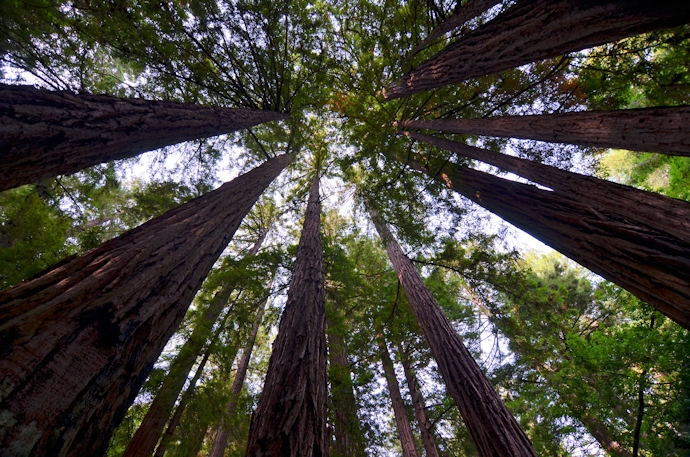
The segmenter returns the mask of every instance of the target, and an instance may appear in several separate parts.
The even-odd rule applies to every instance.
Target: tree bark
[[[103,454],[113,430],[122,419],[167,341],[179,325],[193,297],[213,264],[227,245],[242,220],[264,190],[289,162],[290,156],[284,155],[268,161],[216,190],[176,208],[76,258],[71,258],[33,280],[0,292],[0,372],[4,373],[0,395],[0,415],[3,419],[1,446],[17,455],[96,456]]]
[[[370,207],[370,214],[378,233],[385,245],[389,256],[433,354],[448,390],[460,412],[481,457],[518,456],[537,456],[529,440],[505,406],[491,384],[465,347],[449,321],[427,288],[410,260],[403,252],[386,225]]]
[[[231,389],[231,399],[228,405],[226,417],[229,419],[233,415],[237,405],[237,400],[244,384],[254,346],[262,320],[264,312],[268,299],[259,307],[246,346],[237,368]],[[209,453],[209,457],[223,457],[226,448],[229,440],[231,431],[226,421],[224,419],[217,428],[212,447]]]
[[[507,180],[482,172],[450,163],[442,166],[441,161],[432,161],[431,170],[415,158],[410,162],[412,166],[482,206],[594,272],[626,289],[684,327],[690,329],[690,203],[606,181],[569,172],[527,160],[443,140],[434,144],[452,147],[463,155],[481,160],[554,189],[545,190],[529,185]],[[426,140],[433,137],[411,133],[411,137]]]
[[[326,432],[327,368],[325,330],[324,275],[323,253],[320,230],[319,176],[315,176],[312,183],[302,232],[287,300],[270,360],[263,391],[252,419],[246,457],[267,456],[321,457],[327,454],[328,436]]]
[[[228,300],[234,289],[234,284],[225,284],[215,295],[206,311],[197,322],[189,338],[182,347],[171,365],[168,373],[160,389],[125,452],[123,457],[150,457],[153,453],[165,426],[174,408],[175,403],[199,354],[208,340],[213,326],[223,310],[227,306]],[[247,256],[252,256],[257,253],[268,231],[264,231],[260,237],[247,254]]]
[[[461,7],[451,16],[440,24],[408,54],[403,63],[409,60],[436,40],[447,33],[456,29],[498,4],[502,0],[469,0],[466,4]]]
[[[387,383],[401,445],[403,457],[418,457],[418,453],[414,442],[414,438],[405,406],[400,390],[394,367],[381,329],[377,329],[378,334],[376,338],[378,346],[384,373]]]
[[[412,400],[416,418],[420,428],[422,440],[425,450],[426,457],[439,457],[438,451],[432,431],[432,425],[428,420],[425,413],[425,407],[423,398],[418,386],[416,376],[410,365],[409,361],[403,351],[400,348],[401,361]]]
[[[384,97],[389,100],[461,82],[469,79],[503,71],[533,62],[596,46],[635,35],[680,25],[690,22],[690,4],[666,0],[651,2],[631,0],[519,0],[513,7],[482,26],[449,45],[442,51],[403,76],[401,80],[390,84],[384,91]]]
[[[655,152],[669,155],[690,156],[690,133],[687,128],[690,123],[690,107],[685,106],[607,111],[598,111],[466,119],[447,119],[406,121],[401,123],[404,128],[436,130],[453,133],[518,138],[605,148],[617,148],[638,151]]]
[[[100,163],[132,157],[144,152],[186,141],[218,135],[250,127],[268,121],[284,119],[289,116],[280,113],[216,107],[207,107],[170,101],[158,101],[138,99],[124,99],[103,95],[75,94],[65,91],[46,91],[27,86],[0,85],[0,185],[0,191],[65,174],[70,174]]]

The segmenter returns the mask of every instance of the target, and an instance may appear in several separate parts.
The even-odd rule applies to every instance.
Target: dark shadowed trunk
[[[319,177],[315,175],[311,188],[302,232],[287,300],[270,360],[263,391],[252,419],[246,456],[322,457],[327,454],[328,437],[326,432],[327,370],[325,327],[324,282],[324,269],[320,227]]]
[[[179,325],[192,299],[213,264],[227,245],[242,220],[265,189],[289,162],[289,156],[285,155],[271,160],[213,191],[174,209],[76,258],[71,258],[35,279],[0,293],[0,371],[3,375],[0,414],[3,418],[1,446],[18,455],[95,456],[103,454],[113,430],[122,419],[167,341]]]
[[[484,25],[457,40],[435,56],[406,74],[400,81],[390,84],[383,94],[389,100],[517,67],[536,61],[550,58],[639,34],[680,25],[690,22],[690,3],[667,0],[650,1],[634,0],[519,0],[515,5]]]
[[[687,127],[690,123],[690,107],[681,106],[609,111],[598,111],[466,119],[413,120],[400,123],[405,128],[435,130],[454,133],[529,139],[560,143],[566,143],[604,148],[618,148],[636,151],[656,152],[671,155],[690,156],[690,132]]]
[[[231,399],[227,407],[226,419],[230,419],[234,413],[237,405],[237,401],[245,380],[254,346],[263,317],[264,312],[268,299],[262,302],[262,304],[257,311],[253,326],[237,368],[231,389]],[[216,430],[215,437],[211,449],[209,453],[209,457],[223,457],[227,444],[229,440],[231,431],[228,425],[227,420],[223,420]]]
[[[466,4],[460,7],[454,14],[444,21],[435,29],[412,50],[405,59],[406,62],[433,42],[447,33],[456,29],[498,4],[502,0],[469,0]]]
[[[422,329],[449,392],[460,412],[481,457],[522,456],[537,456],[529,440],[505,406],[491,384],[465,347],[449,321],[427,288],[410,260],[403,252],[386,225],[370,207],[370,214],[408,298],[412,309]]]
[[[185,141],[214,136],[250,127],[261,123],[289,117],[280,113],[216,107],[208,107],[171,101],[157,101],[138,99],[124,99],[102,95],[76,94],[66,91],[46,91],[27,86],[0,85],[0,191],[65,174],[70,174],[97,164],[135,156],[141,153]]]
[[[410,423],[402,396],[400,390],[394,367],[381,329],[378,328],[376,337],[384,373],[388,388],[401,445],[403,457],[418,457],[418,453],[416,448]]]
[[[153,452],[174,407],[175,403],[200,352],[208,340],[213,326],[223,310],[227,306],[228,300],[234,289],[234,284],[225,284],[215,295],[207,309],[197,321],[190,337],[181,348],[148,411],[124,453],[124,457],[150,457]],[[246,255],[251,256],[256,254],[267,233],[265,230],[257,241]]]
[[[409,362],[407,356],[401,348],[399,348],[400,359],[403,366],[404,371],[409,391],[411,396],[416,418],[418,422],[426,457],[439,457],[432,430],[432,424],[427,418],[425,412],[425,404],[417,382],[416,376]]]
[[[415,168],[429,175],[589,269],[631,292],[686,328],[690,327],[690,203],[647,192],[506,155],[424,135],[409,134],[414,138],[432,142],[440,147],[447,147],[463,155],[492,164],[549,187],[554,190],[539,189],[535,186],[506,180],[486,173],[449,163],[441,170],[442,162],[435,160],[424,166],[414,158],[409,163]]]

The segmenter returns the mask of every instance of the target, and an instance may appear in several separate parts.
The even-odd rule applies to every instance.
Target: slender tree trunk
[[[331,395],[334,411],[335,444],[330,451],[332,457],[362,457],[366,455],[363,443],[363,438],[359,418],[357,414],[358,403],[353,391],[353,385],[351,377],[351,371],[347,353],[347,346],[343,338],[331,320],[327,317],[327,327],[329,358],[329,377],[331,388]],[[336,300],[332,300],[333,315],[338,315],[337,304]]]
[[[319,176],[315,176],[311,186],[305,219],[287,300],[270,360],[263,391],[252,419],[246,456],[279,456],[321,457],[327,454],[326,412],[327,392],[327,361],[326,356],[323,255],[320,230]]]
[[[403,399],[400,390],[394,367],[381,329],[377,329],[378,334],[376,338],[387,384],[390,396],[401,445],[403,457],[418,457],[413,434]]]
[[[230,437],[230,429],[227,420],[231,418],[235,411],[237,404],[238,397],[243,387],[252,353],[263,317],[264,312],[268,299],[258,308],[257,312],[249,338],[239,363],[237,369],[231,390],[231,399],[227,407],[226,417],[217,428],[212,447],[209,453],[209,457],[223,457],[226,448]]]
[[[401,347],[399,350],[401,362],[402,363],[408,386],[411,396],[416,418],[420,428],[422,440],[425,449],[426,457],[440,457],[436,445],[432,430],[432,425],[427,419],[425,412],[425,407],[423,398],[418,386],[416,376],[410,365],[409,361]]]
[[[192,299],[212,265],[229,242],[241,221],[264,190],[289,162],[289,156],[280,156],[203,196],[176,208],[76,258],[71,258],[35,279],[0,293],[0,371],[3,375],[0,410],[2,436],[0,445],[16,455],[97,456],[104,452],[113,430],[122,419],[167,341],[179,325]]]
[[[103,95],[75,94],[65,91],[46,91],[27,86],[0,85],[0,191],[64,174],[70,174],[97,164],[135,156],[143,152],[186,141],[218,135],[250,127],[268,121],[283,119],[289,116],[280,113],[202,106],[170,101],[157,101],[138,99],[124,99]]]
[[[534,186],[506,180],[486,173],[449,163],[443,166],[441,161],[432,160],[430,169],[415,158],[409,163],[415,168],[429,175],[589,269],[631,292],[686,328],[690,327],[690,203],[639,190],[598,179],[568,172],[526,160],[476,148],[463,147],[461,154],[484,161],[554,189],[545,191]],[[413,138],[422,136],[411,134]]]
[[[435,130],[454,133],[530,139],[558,143],[566,143],[604,148],[618,148],[639,151],[654,152],[671,155],[690,156],[690,133],[687,128],[690,123],[690,107],[685,106],[607,111],[598,111],[467,119],[447,119],[407,121],[402,123],[403,128]]]
[[[449,321],[427,288],[410,260],[403,252],[386,225],[370,207],[370,215],[382,240],[432,352],[448,390],[460,412],[481,457],[495,456],[537,456],[530,442],[468,351],[465,347]]]
[[[182,347],[171,365],[168,373],[162,385],[143,420],[129,444],[123,457],[150,457],[153,453],[165,426],[173,410],[176,401],[199,354],[208,340],[213,326],[223,310],[227,306],[228,300],[234,289],[234,284],[230,283],[223,286],[215,295],[206,311],[197,322],[189,338]],[[268,231],[263,231],[260,237],[247,254],[247,256],[252,256],[257,253]]]
[[[436,40],[447,33],[456,29],[498,4],[502,0],[469,0],[466,4],[459,8],[455,13],[440,24],[408,54],[403,63],[410,59]]]
[[[635,35],[680,25],[690,22],[690,4],[667,0],[652,2],[633,0],[519,0],[514,6],[487,23],[451,44],[435,56],[406,74],[400,81],[390,84],[383,94],[388,100],[461,82],[471,78],[499,72],[537,61],[596,46]]]

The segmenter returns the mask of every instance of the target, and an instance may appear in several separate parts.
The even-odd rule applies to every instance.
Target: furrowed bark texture
[[[631,292],[686,328],[690,328],[690,203],[647,192],[506,155],[424,135],[410,134],[412,138],[420,139],[491,164],[549,187],[554,191],[538,189],[534,186],[510,181],[482,172],[449,164],[440,171],[441,163],[435,163],[430,170],[417,161],[413,166],[496,214],[589,269]]]
[[[153,453],[165,426],[172,413],[176,401],[199,354],[208,341],[213,326],[223,310],[228,305],[228,300],[234,289],[234,284],[226,284],[216,293],[204,315],[197,322],[189,338],[181,348],[150,407],[124,453],[124,457],[150,457]],[[257,253],[264,238],[265,232],[246,255],[251,256]]]
[[[439,457],[438,451],[435,442],[432,431],[432,425],[428,420],[425,413],[425,408],[424,401],[417,382],[416,376],[410,365],[409,361],[401,349],[401,361],[412,400],[416,418],[418,422],[420,429],[423,444],[425,449],[426,457]]]
[[[113,160],[133,157],[144,152],[186,141],[218,135],[250,127],[268,121],[283,119],[288,115],[272,112],[202,106],[170,101],[157,101],[138,99],[124,99],[102,95],[76,94],[70,92],[41,90],[28,86],[0,85],[0,191],[65,174],[71,174],[88,167]]]
[[[252,419],[246,457],[269,456],[320,457],[326,455],[328,436],[326,430],[327,370],[325,326],[324,283],[324,269],[320,227],[319,184],[317,175],[312,183],[302,232],[287,300],[270,360],[263,391]]]
[[[5,455],[97,456],[103,454],[113,430],[122,419],[167,341],[179,325],[192,299],[212,265],[227,245],[241,221],[264,190],[289,162],[289,156],[281,156],[267,162],[210,193],[178,207],[76,258],[72,258],[37,278],[0,293],[0,371],[3,375],[0,391],[1,443]]]
[[[529,440],[519,426],[458,336],[451,324],[423,282],[410,259],[406,257],[388,228],[370,207],[370,214],[379,235],[382,239],[415,315],[422,329],[449,392],[460,412],[481,457],[522,456],[537,457]]]
[[[690,106],[681,106],[609,111],[597,111],[468,119],[413,120],[401,123],[404,128],[435,130],[454,133],[529,139],[560,143],[566,143],[604,148],[618,148],[636,151],[656,152],[669,155],[690,156],[690,131],[687,127],[690,123]]]
[[[331,320],[327,318],[328,351],[329,357],[329,377],[331,389],[331,395],[334,413],[335,442],[330,449],[330,457],[362,457],[366,456],[357,408],[358,402],[354,395],[349,362],[347,352],[347,346],[342,336],[334,327]],[[332,299],[333,314],[337,314],[337,301]]]
[[[403,76],[401,80],[391,84],[384,91],[385,99],[393,99],[513,68],[539,60],[550,58],[639,34],[676,26],[690,22],[690,3],[667,0],[650,1],[638,0],[521,0],[507,11],[451,44],[438,54]]]
[[[401,445],[403,457],[419,457],[415,446],[414,439],[409,420],[400,390],[393,363],[390,356],[386,343],[380,329],[378,331],[377,341],[385,378],[386,378],[388,388]]]
[[[231,389],[231,399],[227,407],[227,411],[226,418],[231,418],[235,411],[237,404],[237,399],[243,387],[252,353],[263,317],[264,312],[268,299],[258,309],[245,349],[238,365]],[[226,422],[224,421],[217,428],[212,447],[209,453],[209,457],[223,457],[226,448],[229,440],[231,431]]]
[[[447,33],[456,29],[478,16],[487,11],[494,6],[501,2],[501,0],[470,0],[451,16],[443,22],[435,29],[411,51],[405,59],[407,61],[433,42]]]

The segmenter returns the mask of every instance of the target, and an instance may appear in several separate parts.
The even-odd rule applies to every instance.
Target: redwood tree
[[[431,176],[495,213],[550,246],[598,274],[626,289],[685,327],[690,329],[690,203],[526,160],[426,135],[410,133],[410,136],[474,159],[480,160],[553,189],[545,190],[533,186],[510,181],[464,167],[436,164]],[[425,172],[430,170],[417,162],[415,166]]]
[[[384,91],[385,98],[393,99],[513,68],[539,60],[550,58],[639,34],[680,25],[690,22],[690,3],[662,0],[650,2],[637,0],[519,0],[515,5],[489,22],[452,43],[438,54],[404,75],[400,81],[390,84]]]
[[[1,445],[16,455],[99,455],[104,452],[113,429],[122,419],[167,341],[179,325],[193,297],[213,264],[226,246],[244,217],[264,190],[290,161],[289,156],[283,155],[268,161],[216,190],[174,209],[76,258],[70,258],[37,278],[0,293],[0,332],[2,336],[0,370],[4,374],[0,414],[3,419]]]
[[[529,440],[505,406],[491,384],[465,347],[448,319],[425,285],[411,261],[403,252],[386,225],[371,207],[369,213],[388,254],[438,366],[449,393],[453,399],[467,427],[481,457],[518,456],[537,456]]]
[[[690,107],[680,106],[608,111],[598,111],[466,119],[448,119],[404,121],[400,124],[405,128],[435,130],[454,133],[530,139],[560,143],[567,143],[604,148],[619,148],[637,151],[654,152],[671,155],[690,156],[690,132],[687,127],[690,123]]]
[[[320,226],[319,180],[317,174],[312,181],[303,228],[297,252],[293,274],[287,300],[270,360],[262,394],[252,419],[246,456],[284,456],[319,457],[327,455],[328,438],[326,431],[327,373],[324,291],[324,268]]]
[[[77,94],[65,91],[48,91],[26,86],[0,85],[0,191],[65,174],[71,174],[88,167],[113,160],[133,157],[144,152],[186,141],[228,133],[273,120],[286,119],[287,115],[274,112],[202,106],[180,102],[137,99],[126,99],[103,95]]]

